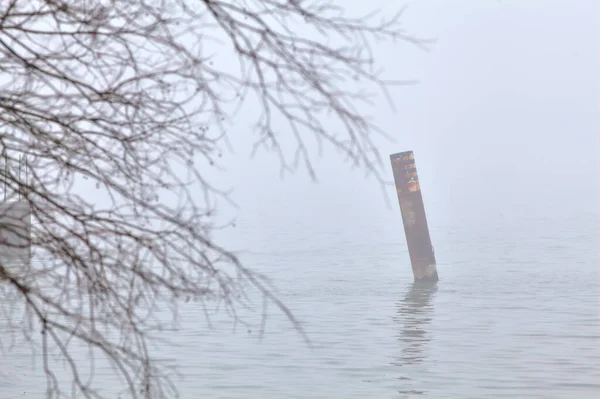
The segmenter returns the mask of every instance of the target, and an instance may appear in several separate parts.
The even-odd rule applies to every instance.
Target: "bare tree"
[[[27,174],[2,167],[0,185],[8,202],[19,199],[30,206],[32,222],[30,242],[35,255],[27,274],[3,261],[0,265],[0,300],[4,318],[19,326],[18,334],[41,351],[49,398],[71,392],[88,397],[101,397],[96,384],[82,371],[85,367],[72,351],[72,341],[80,341],[111,363],[132,397],[165,397],[177,395],[165,365],[155,361],[148,346],[163,326],[154,311],[159,304],[175,312],[181,300],[223,301],[235,317],[235,307],[252,286],[296,321],[269,288],[264,278],[244,267],[235,255],[212,240],[214,204],[228,194],[210,183],[206,171],[218,165],[218,157],[227,141],[225,122],[234,117],[239,106],[256,108],[256,146],[276,151],[284,171],[303,165],[314,176],[307,140],[310,136],[337,148],[353,162],[378,174],[379,156],[371,140],[377,130],[355,106],[368,97],[367,88],[384,89],[389,84],[378,75],[370,49],[372,40],[405,40],[421,44],[403,33],[397,15],[375,21],[376,14],[354,19],[345,15],[343,7],[326,0],[5,0],[0,3],[0,150],[10,165],[27,156]],[[74,387],[60,386],[50,353],[67,363]],[[236,61],[236,68],[220,65],[208,51],[211,46]],[[289,157],[279,144],[283,136],[295,137],[295,152]],[[336,119],[339,130],[331,131],[321,123],[327,117]]]

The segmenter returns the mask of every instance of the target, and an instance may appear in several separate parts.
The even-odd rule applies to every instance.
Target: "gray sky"
[[[405,43],[381,45],[375,48],[378,59],[390,79],[418,79],[418,86],[394,88],[392,93],[397,109],[395,114],[381,98],[377,108],[367,111],[395,141],[377,140],[385,160],[384,170],[392,180],[387,154],[414,149],[430,224],[464,223],[466,219],[478,224],[484,217],[491,225],[506,220],[552,212],[593,212],[597,202],[599,107],[599,6],[595,0],[559,1],[486,0],[464,1],[421,0],[410,2],[404,18],[407,32],[420,37],[438,39],[427,53]],[[338,224],[342,230],[347,224],[368,224],[371,219],[389,218],[392,223],[402,224],[393,188],[389,188],[389,207],[376,180],[364,178],[364,173],[350,168],[330,149],[316,163],[320,184],[312,184],[304,171],[280,181],[277,157],[261,153],[253,160],[249,159],[250,139],[246,120],[237,120],[231,134],[237,154],[228,154],[223,158],[227,173],[222,176],[222,182],[235,188],[233,197],[239,205],[240,222],[255,223],[259,236],[263,230],[259,224],[298,225],[297,229],[310,229],[314,223]],[[384,4],[391,10],[401,3],[380,1],[347,1],[349,10],[359,12]]]

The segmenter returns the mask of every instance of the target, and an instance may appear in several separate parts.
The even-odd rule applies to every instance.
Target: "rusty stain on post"
[[[415,281],[437,281],[438,279],[435,257],[426,218],[424,207],[413,151],[407,151],[390,155],[396,189],[400,206],[409,253]]]

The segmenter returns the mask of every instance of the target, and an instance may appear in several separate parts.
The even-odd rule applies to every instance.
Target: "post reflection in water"
[[[413,378],[420,375],[418,367],[427,357],[427,347],[431,337],[427,330],[428,325],[432,318],[433,310],[432,300],[437,292],[437,281],[416,281],[409,286],[404,297],[397,302],[396,314],[394,320],[400,327],[397,338],[401,345],[401,353],[392,365],[402,367],[401,375],[397,378],[401,381],[402,389],[398,390],[402,398],[412,398],[426,394],[423,383],[419,378]]]
[[[432,319],[433,309],[432,301],[438,288],[437,282],[415,282],[410,285],[403,299],[399,300],[397,303],[396,315],[393,320],[401,326],[398,336],[402,349],[402,353],[399,359],[393,364],[401,366],[421,363],[427,357],[427,345],[431,338],[427,331],[427,326]]]

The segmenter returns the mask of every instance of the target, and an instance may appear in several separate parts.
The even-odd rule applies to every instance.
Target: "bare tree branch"
[[[95,357],[101,356],[111,363],[132,397],[161,398],[177,395],[167,367],[153,358],[147,343],[159,339],[164,324],[155,313],[160,303],[176,314],[179,301],[193,299],[223,303],[235,320],[235,305],[246,304],[245,291],[252,286],[283,311],[301,332],[301,328],[284,304],[275,296],[266,279],[243,266],[235,255],[212,240],[216,200],[228,199],[228,193],[212,185],[206,170],[216,166],[227,137],[224,125],[242,106],[256,109],[255,148],[266,147],[278,154],[283,172],[303,166],[315,177],[308,139],[335,147],[352,162],[379,176],[380,157],[371,139],[380,131],[356,106],[372,98],[369,89],[384,91],[394,82],[384,81],[375,66],[370,44],[377,40],[403,40],[422,47],[425,43],[409,36],[400,27],[400,14],[377,20],[377,14],[356,18],[345,16],[344,8],[329,0],[86,0],[7,0],[0,2],[0,149],[9,166],[28,160],[26,175],[4,166],[0,172],[0,187],[6,187],[7,201],[24,201],[31,209],[31,237],[26,237],[34,252],[34,260],[25,274],[3,260],[0,264],[0,298],[8,319],[21,318],[20,334],[41,351],[49,398],[65,396],[68,391],[55,377],[53,355],[64,360],[73,378],[73,394],[91,398],[102,397],[91,376],[85,376],[70,347],[74,341],[87,345]],[[239,69],[216,65],[207,48],[212,46],[236,61]],[[296,147],[292,157],[283,150],[282,139],[292,136]],[[323,123],[334,119],[335,131]]]

